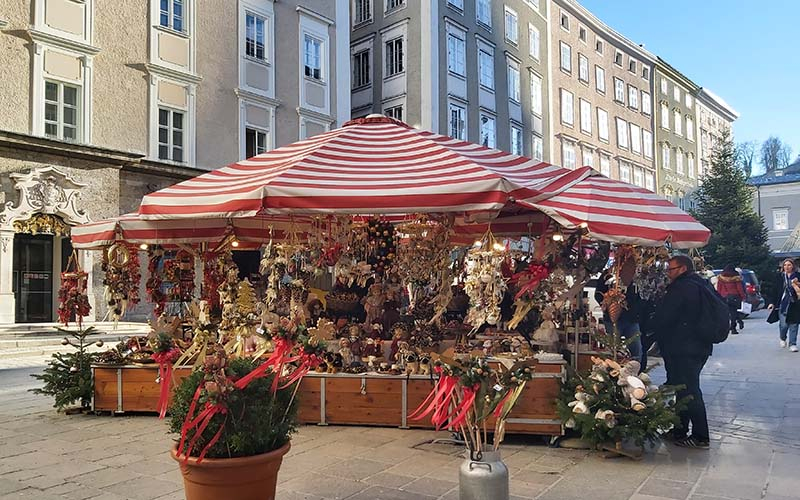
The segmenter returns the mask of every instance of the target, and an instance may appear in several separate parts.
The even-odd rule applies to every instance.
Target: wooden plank
[[[320,386],[320,379],[305,377],[301,381],[297,396],[299,401],[298,416],[299,422],[305,424],[320,423],[320,399],[321,395]]]
[[[117,411],[117,367],[93,367],[94,383],[94,407],[95,411]]]
[[[95,385],[95,411],[118,411],[117,388],[117,369],[122,371],[122,411],[157,412],[160,393],[160,384],[156,383],[159,368],[155,365],[143,367],[138,366],[104,367],[94,367]],[[175,388],[183,379],[191,373],[191,368],[179,368],[173,371]]]

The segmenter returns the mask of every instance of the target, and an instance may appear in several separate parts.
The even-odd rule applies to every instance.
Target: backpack
[[[730,314],[728,304],[708,282],[701,283],[694,282],[699,289],[700,295],[699,305],[700,313],[696,323],[698,335],[701,339],[711,344],[716,344],[724,342],[728,337],[730,330]]]

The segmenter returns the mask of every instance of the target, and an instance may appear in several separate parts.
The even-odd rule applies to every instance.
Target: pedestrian
[[[627,307],[622,310],[616,325],[618,334],[625,343],[632,360],[640,361],[640,367],[644,369],[642,354],[642,343],[640,327],[640,320],[642,305],[642,300],[632,281],[632,276],[626,287],[625,279],[621,276],[620,287],[624,289]],[[613,281],[610,271],[605,271],[599,280],[595,292],[595,299],[602,304],[605,293],[609,290],[611,281]],[[610,334],[615,331],[608,310],[604,310],[603,319],[606,332]]]
[[[775,288],[776,292],[767,308],[771,311],[777,306],[779,313],[779,325],[780,347],[784,349],[787,345],[787,332],[789,349],[793,352],[798,352],[797,342],[798,328],[800,321],[800,302],[798,302],[797,284],[800,276],[793,260],[786,258],[782,264],[782,271],[777,280]]]
[[[708,358],[712,352],[712,344],[702,337],[696,326],[704,312],[701,308],[700,287],[710,287],[710,284],[695,273],[692,260],[688,256],[679,255],[671,258],[668,262],[667,275],[670,282],[666,289],[666,293],[657,306],[654,318],[656,337],[666,368],[668,385],[684,386],[676,393],[679,400],[689,396],[687,406],[679,414],[681,426],[672,430],[670,434],[676,445],[689,448],[709,449],[709,432],[706,411],[700,384],[700,374]],[[691,424],[691,435],[689,435],[689,424]]]
[[[716,290],[728,305],[730,317],[730,334],[739,334],[736,328],[737,324],[744,325],[738,318],[738,311],[741,307],[741,303],[746,299],[743,282],[739,273],[733,264],[727,264],[724,268],[717,280]]]

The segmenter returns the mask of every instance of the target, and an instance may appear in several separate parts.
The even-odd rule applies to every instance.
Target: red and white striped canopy
[[[691,248],[705,245],[710,237],[710,231],[691,216],[664,198],[648,190],[623,182],[606,178],[587,166],[576,170],[575,175],[581,179],[558,192],[553,192],[538,199],[520,200],[519,203],[541,210],[563,226],[568,228],[587,227],[589,236],[599,240],[647,246],[660,246],[667,242],[676,248]]]
[[[569,171],[562,168],[470,143],[415,129],[401,122],[382,116],[372,116],[350,121],[341,128],[218,169],[145,196],[138,211],[143,220],[157,219],[251,217],[260,214],[342,213],[357,214],[405,214],[419,212],[465,212],[501,209],[516,199],[540,195],[537,185]]]

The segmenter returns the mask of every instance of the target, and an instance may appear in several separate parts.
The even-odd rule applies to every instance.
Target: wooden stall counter
[[[160,385],[155,381],[158,377],[158,367],[155,363],[146,365],[92,365],[92,375],[94,379],[93,411],[102,412],[108,411],[114,413],[133,412],[157,412],[160,389]],[[173,371],[176,384],[191,373],[191,367],[180,367]]]

